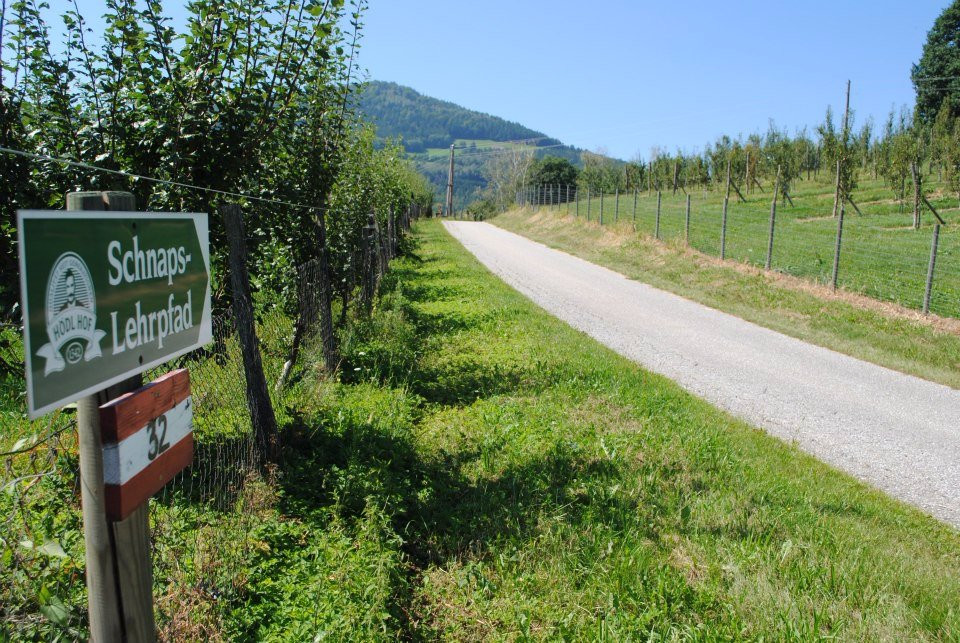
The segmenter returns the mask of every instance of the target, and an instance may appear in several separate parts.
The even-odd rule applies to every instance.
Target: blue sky
[[[372,79],[394,81],[439,98],[516,121],[585,149],[605,148],[611,155],[626,159],[648,155],[652,145],[696,151],[720,135],[766,131],[770,119],[790,130],[822,121],[827,104],[842,112],[846,80],[852,80],[851,104],[858,126],[871,114],[879,128],[893,106],[913,105],[914,95],[909,79],[910,67],[919,57],[928,29],[949,2],[924,0],[859,2],[808,0],[797,2],[714,2],[544,1],[372,0],[367,16],[361,62]]]
[[[370,0],[360,61],[371,79],[394,81],[463,106],[501,116],[588,150],[601,148],[619,158],[647,157],[652,146],[696,152],[721,134],[739,135],[766,131],[770,120],[791,130],[821,122],[827,105],[842,113],[846,80],[852,80],[852,102],[857,127],[871,115],[879,128],[892,107],[913,104],[914,94],[908,76],[935,18],[949,4],[947,0],[751,2],[644,2],[613,0],[595,2],[494,0]],[[102,14],[101,1],[79,0],[86,16]],[[182,2],[167,0],[167,12],[182,18]]]

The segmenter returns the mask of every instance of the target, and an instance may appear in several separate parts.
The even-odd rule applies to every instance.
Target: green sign
[[[18,211],[19,251],[29,417],[36,417],[208,343],[212,338],[207,214],[112,212]]]

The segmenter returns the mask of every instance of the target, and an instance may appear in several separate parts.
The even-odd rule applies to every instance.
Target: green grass
[[[469,154],[471,149],[490,150],[499,149],[536,150],[536,147],[528,144],[509,141],[497,141],[489,139],[456,139],[454,142],[457,154],[465,152]],[[449,147],[444,148],[427,148],[425,154],[431,157],[441,157],[444,159],[449,159]]]
[[[849,205],[846,209],[838,284],[852,291],[917,309],[922,309],[934,218],[929,212],[924,212],[921,230],[912,230],[912,201],[902,205],[892,200],[893,193],[880,182],[864,177],[854,196],[865,216],[858,216]],[[831,282],[837,223],[832,216],[833,184],[827,180],[795,181],[791,195],[796,206],[778,203],[771,267],[775,270],[822,283]],[[942,228],[930,311],[945,316],[960,317],[960,211],[956,194],[944,193],[944,186],[931,179],[926,186],[930,200],[949,224]],[[726,258],[764,267],[768,244],[772,185],[767,185],[763,194],[756,187],[742,204],[732,191],[728,211]],[[714,257],[720,254],[723,192],[691,189],[690,246]],[[664,190],[661,204],[660,235],[663,240],[685,239],[686,195]],[[620,196],[619,217],[614,194],[603,198],[603,224],[616,222],[634,225],[633,192]],[[656,229],[656,193],[639,192],[635,229],[653,236]],[[588,205],[586,190],[581,193],[580,217],[600,221],[600,199],[594,194]]]
[[[319,375],[311,351],[293,389],[282,398],[285,452],[277,470],[247,484],[215,522],[204,515],[213,509],[172,493],[155,503],[164,512],[154,587],[167,633],[184,639],[273,640],[387,640],[666,639],[803,638],[955,640],[960,632],[960,534],[915,510],[902,505],[694,398],[666,379],[647,373],[538,309],[483,268],[434,221],[418,224],[416,255],[394,262],[372,319],[358,320],[344,339],[342,377],[332,382]]]
[[[318,453],[336,452],[336,472],[327,462],[308,467],[324,488],[343,490],[337,499],[359,516],[365,501],[384,507],[399,544],[393,622],[384,635],[467,640],[545,638],[628,640],[655,637],[737,638],[950,639],[960,634],[960,538],[956,532],[691,397],[669,381],[643,371],[546,314],[492,276],[434,223],[420,225],[420,256],[394,265],[392,291],[377,317],[349,343],[347,371],[371,385],[405,393],[410,412],[372,410],[362,427],[320,428],[330,441]],[[403,420],[378,429],[392,413]],[[341,411],[362,422],[365,412]]]
[[[633,233],[631,220],[601,227],[594,221],[544,209],[535,214],[529,210],[512,211],[491,220],[496,225],[618,271],[627,276],[673,292],[786,334],[897,370],[960,389],[960,324],[927,320],[909,311],[897,311],[860,298],[847,296],[844,290],[837,296],[825,288],[808,288],[801,282],[737,265],[733,262],[721,263],[688,250],[681,237],[658,243],[645,228],[647,221],[638,221],[639,232]]]

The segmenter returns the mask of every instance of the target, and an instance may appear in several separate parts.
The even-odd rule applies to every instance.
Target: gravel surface
[[[960,528],[960,391],[910,376],[800,341],[625,277],[620,274],[485,223],[445,222],[446,229],[495,274],[547,311],[628,358],[679,383],[686,390],[910,504]]]

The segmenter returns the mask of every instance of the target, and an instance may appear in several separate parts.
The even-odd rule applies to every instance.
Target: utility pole
[[[454,145],[451,143],[450,150],[450,157],[447,188],[446,199],[446,217],[453,217],[453,200],[454,154]]]

